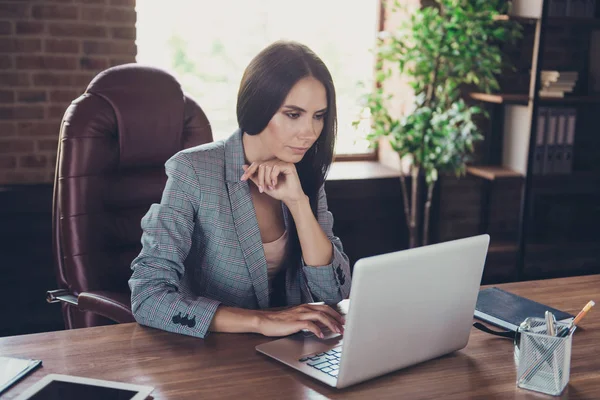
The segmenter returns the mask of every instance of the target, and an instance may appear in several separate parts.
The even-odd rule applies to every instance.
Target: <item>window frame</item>
[[[343,162],[344,161],[379,161],[379,155],[377,149],[373,149],[369,152],[359,153],[344,153],[334,154],[334,162],[337,161]],[[385,4],[383,3],[387,0],[379,0],[378,3],[379,18],[378,19],[378,32],[384,31],[385,27]],[[378,71],[374,70],[374,74]],[[378,61],[374,64],[377,65]]]

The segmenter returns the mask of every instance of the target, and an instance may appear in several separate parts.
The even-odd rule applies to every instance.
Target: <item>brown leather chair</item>
[[[61,302],[65,325],[68,329],[134,321],[131,311],[128,281],[131,274],[130,264],[141,249],[141,219],[152,203],[159,202],[166,180],[163,163],[179,150],[212,141],[211,129],[206,116],[197,104],[183,93],[179,83],[165,71],[136,64],[127,64],[106,70],[94,78],[85,92],[69,106],[61,123],[53,197],[53,243],[56,273],[59,289],[47,292],[48,302]]]

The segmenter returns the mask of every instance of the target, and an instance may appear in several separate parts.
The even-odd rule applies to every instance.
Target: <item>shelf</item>
[[[549,25],[571,25],[579,27],[600,28],[600,19],[596,18],[567,17],[566,17],[548,17],[545,22]],[[525,17],[512,15],[496,15],[493,19],[497,21],[513,21],[530,24],[535,24],[540,18],[529,17]]]
[[[467,169],[467,173],[487,180],[492,181],[499,179],[524,178],[524,176],[520,173],[516,171],[506,168],[499,166],[468,166]]]
[[[532,188],[538,192],[566,193],[587,193],[594,194],[600,192],[600,172],[596,171],[579,171],[568,174],[544,175],[533,175]]]
[[[476,92],[472,92],[468,94],[472,99],[495,104],[527,104],[529,98],[527,94],[492,94]],[[567,96],[562,98],[546,97],[539,97],[540,103],[549,104],[565,104],[588,103],[588,104],[595,103],[600,103],[600,95],[596,94],[594,95],[572,96]]]
[[[558,254],[566,252],[576,252],[593,251],[598,252],[600,248],[600,240],[575,241],[561,240],[563,241],[553,240],[554,241],[542,242],[529,241],[526,245],[528,254],[535,253],[549,253]]]
[[[526,244],[526,250],[528,254],[543,253],[559,253],[573,251],[583,251],[598,250],[600,247],[600,240],[596,241],[591,240],[583,241],[555,241],[542,242],[528,241]],[[487,251],[494,254],[511,253],[518,253],[518,244],[516,240],[512,241],[504,240],[492,240]]]
[[[387,178],[399,178],[401,173],[376,161],[335,161],[331,166],[327,177],[327,181],[363,180]]]
[[[512,241],[507,241],[501,240],[503,241],[495,240],[497,241],[491,240],[488,250],[489,253],[497,254],[500,253],[518,253],[518,244],[516,240]]]

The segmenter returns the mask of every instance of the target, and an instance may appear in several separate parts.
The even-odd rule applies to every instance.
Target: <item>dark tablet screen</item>
[[[60,381],[52,381],[42,389],[28,399],[35,400],[78,400],[82,399],[89,400],[104,400],[108,399],[121,400],[128,400],[133,398],[138,393],[133,391],[76,383]]]

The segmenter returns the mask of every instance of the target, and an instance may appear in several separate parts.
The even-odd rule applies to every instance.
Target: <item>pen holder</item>
[[[568,323],[555,323],[556,336],[548,335],[546,321],[540,318],[527,318],[518,329],[515,341],[515,359],[517,363],[517,383],[518,387],[556,396],[562,393],[569,381],[572,341],[572,332],[568,331]]]

